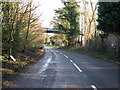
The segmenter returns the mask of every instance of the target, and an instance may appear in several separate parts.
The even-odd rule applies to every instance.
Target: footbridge
[[[44,27],[43,30],[44,28],[45,33],[50,33],[63,34],[69,34],[64,31],[58,28],[48,28]],[[83,35],[81,32],[79,35]]]
[[[62,30],[61,30],[57,28],[48,28],[44,27],[43,30],[44,28],[45,33],[50,33],[63,34],[68,34]]]

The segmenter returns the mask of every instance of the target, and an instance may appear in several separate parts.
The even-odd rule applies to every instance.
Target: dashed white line
[[[83,72],[82,71],[74,62],[73,65],[77,68],[79,72]]]
[[[73,62],[71,59],[70,62]]]
[[[91,87],[95,90],[96,90],[98,89],[94,86],[96,85],[91,85]]]
[[[64,55],[67,59],[69,57],[65,55]]]
[[[64,54],[62,53],[60,52],[60,54]]]

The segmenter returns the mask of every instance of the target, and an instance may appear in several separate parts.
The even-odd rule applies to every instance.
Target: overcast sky
[[[53,18],[53,16],[55,16],[54,8],[55,9],[62,7],[63,5],[61,1],[62,0],[35,0],[33,1],[37,6],[39,3],[40,7],[39,6],[36,12],[37,15],[40,15],[42,12],[42,16],[40,18],[41,23],[42,21],[42,26],[45,27],[50,27],[50,22]]]

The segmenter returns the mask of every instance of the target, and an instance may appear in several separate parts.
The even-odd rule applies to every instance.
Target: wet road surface
[[[32,67],[20,75],[14,80],[13,85],[10,86],[11,89],[11,87],[14,88],[90,88],[94,90],[97,90],[97,88],[118,88],[118,68],[117,64],[112,63],[107,61],[102,60],[93,58],[88,56],[83,55],[71,52],[69,52],[54,48],[45,46],[46,51],[44,57],[40,60]]]

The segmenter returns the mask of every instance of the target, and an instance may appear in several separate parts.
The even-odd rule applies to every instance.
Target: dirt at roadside
[[[24,53],[19,53],[17,54],[18,58],[17,56],[16,61],[8,60],[3,60],[2,63],[2,68],[0,68],[0,71],[2,71],[2,86],[3,88],[10,85],[11,83],[12,85],[12,81],[16,78],[16,76],[24,72],[28,69],[32,67],[36,62],[39,62],[37,61],[42,59],[40,58],[42,58],[44,54],[44,50],[39,49],[37,52],[34,52],[28,51]]]

